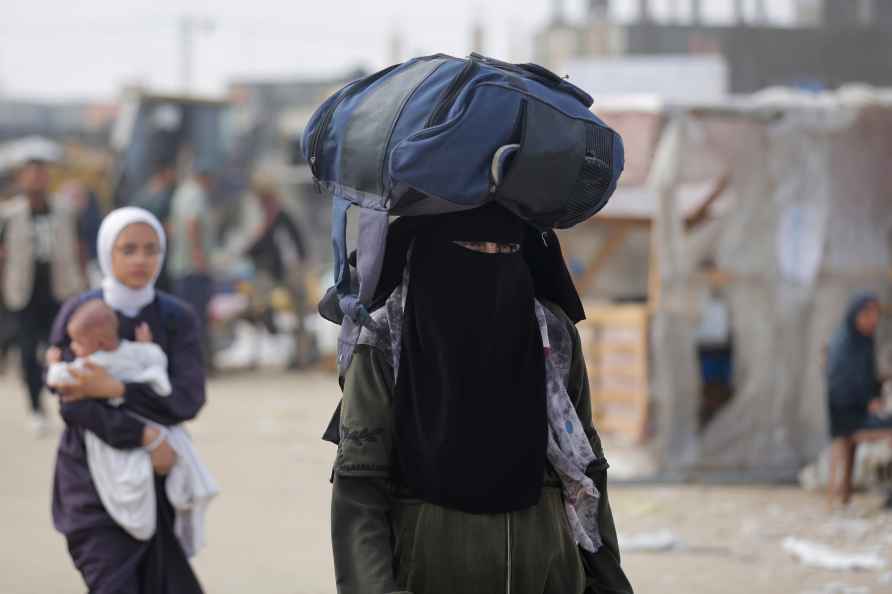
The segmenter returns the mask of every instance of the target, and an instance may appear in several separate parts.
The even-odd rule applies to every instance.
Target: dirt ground
[[[194,563],[208,594],[327,594],[335,592],[329,541],[329,469],[335,450],[318,439],[336,402],[336,382],[327,375],[264,374],[224,376],[210,383],[208,407],[191,429],[197,445],[222,485],[223,493],[211,506],[208,521],[209,544]],[[819,497],[791,487],[615,486],[610,493],[620,535],[632,541],[653,533],[664,533],[663,541],[676,540],[676,546],[664,552],[625,551],[624,564],[637,593],[644,594],[892,594],[892,514],[880,513],[878,496],[860,495],[851,508],[828,516]],[[64,539],[52,529],[49,512],[52,467],[59,425],[49,437],[37,440],[26,427],[24,396],[16,377],[0,374],[0,520],[0,594],[82,594],[85,589],[66,552]],[[858,572],[837,572],[806,567],[783,550],[784,538],[795,537],[859,552],[877,552],[888,564],[885,568]]]

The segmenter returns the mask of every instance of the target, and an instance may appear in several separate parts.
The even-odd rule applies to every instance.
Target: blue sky
[[[196,36],[194,56],[194,90],[204,93],[220,93],[230,79],[241,77],[280,77],[341,71],[357,65],[378,69],[388,63],[393,32],[400,31],[406,55],[440,51],[462,55],[470,49],[470,25],[477,19],[486,25],[486,53],[513,60],[530,59],[532,34],[546,21],[552,9],[549,0],[450,0],[444,3],[427,0],[288,0],[161,0],[139,1],[117,0],[15,0],[4,3],[0,34],[0,95],[35,98],[113,98],[123,84],[138,83],[161,90],[177,89],[179,79],[178,19],[185,14],[205,17],[213,23],[213,29]],[[719,21],[729,18],[731,0],[703,0],[708,18]],[[766,4],[777,22],[790,22],[792,0],[770,0]],[[614,0],[617,18],[633,18],[635,0]],[[685,10],[690,0],[652,0],[658,18],[674,4]],[[581,16],[584,0],[564,0],[569,16]]]

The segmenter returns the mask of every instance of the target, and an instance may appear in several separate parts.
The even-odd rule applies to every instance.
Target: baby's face
[[[87,357],[100,350],[99,340],[97,336],[87,331],[83,331],[70,335],[71,341],[70,345],[72,351],[76,357],[83,358]]]
[[[69,334],[71,341],[70,346],[72,351],[76,357],[83,358],[87,357],[99,351],[114,351],[117,347],[117,339],[108,329],[98,328],[84,330],[72,332],[69,329]]]

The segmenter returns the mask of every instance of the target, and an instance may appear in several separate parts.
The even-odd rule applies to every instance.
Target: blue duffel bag
[[[332,238],[335,254],[335,288],[340,309],[353,326],[369,322],[365,306],[370,302],[380,275],[389,216],[436,214],[478,207],[495,200],[540,230],[571,227],[597,213],[613,193],[623,168],[622,138],[589,110],[593,100],[587,93],[542,67],[532,64],[511,64],[475,54],[464,60],[441,54],[410,60],[348,84],[324,102],[312,116],[304,133],[302,149],[318,185],[333,198]],[[352,282],[347,260],[346,231],[347,210],[353,205],[360,207],[357,253],[358,283]]]

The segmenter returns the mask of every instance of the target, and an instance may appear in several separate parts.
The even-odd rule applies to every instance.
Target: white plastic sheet
[[[785,550],[806,566],[834,571],[881,570],[886,567],[886,562],[878,552],[847,552],[835,549],[825,545],[811,541],[789,537],[783,540],[782,545]]]

